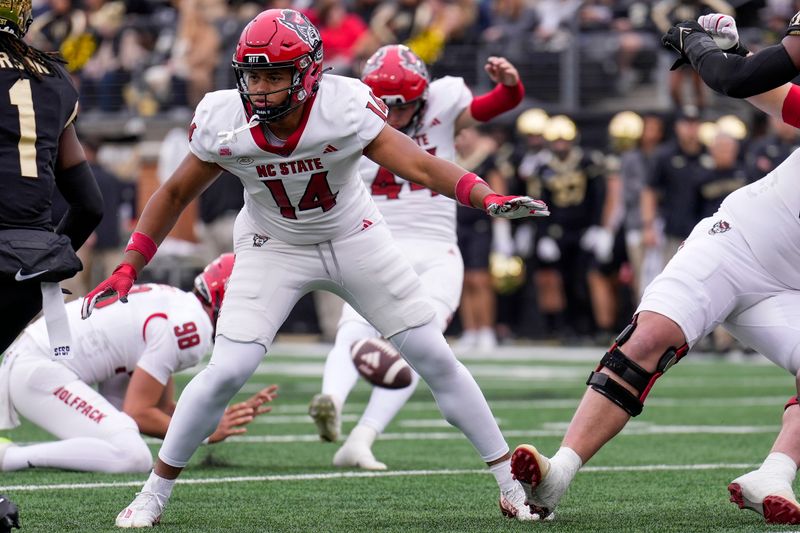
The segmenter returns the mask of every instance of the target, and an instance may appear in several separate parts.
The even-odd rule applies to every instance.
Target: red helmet
[[[425,63],[405,45],[388,45],[380,48],[367,60],[362,75],[362,81],[370,87],[375,95],[380,98],[389,106],[405,105],[417,101],[417,110],[409,124],[404,130],[408,131],[416,128],[428,95],[428,88],[430,81]]]
[[[226,253],[221,255],[205,267],[202,273],[197,276],[194,281],[194,291],[198,298],[211,309],[213,323],[215,324],[220,310],[225,293],[227,282],[232,272],[235,256],[233,253]]]
[[[322,73],[323,48],[319,31],[306,16],[297,11],[289,9],[270,9],[260,13],[242,31],[232,62],[236,77],[238,89],[244,104],[248,118],[254,114],[262,121],[269,122],[284,116],[301,104],[317,91]],[[247,85],[246,74],[251,69],[276,69],[279,68],[292,68],[292,86],[273,92],[289,91],[289,97],[283,105],[267,107],[253,105]]]

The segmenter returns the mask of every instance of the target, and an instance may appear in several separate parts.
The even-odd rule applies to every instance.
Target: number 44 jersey
[[[76,373],[81,380],[89,384],[101,383],[121,373],[131,373],[136,367],[140,367],[162,384],[166,383],[172,373],[194,366],[211,350],[213,329],[210,318],[195,295],[166,285],[146,284],[133,286],[127,303],[119,303],[116,296],[99,302],[88,320],[80,320],[81,299],[66,304],[75,351],[75,358],[61,362]],[[40,347],[41,356],[47,358],[49,344],[47,330],[43,319],[39,319],[27,328],[24,333]]]
[[[225,90],[208,93],[198,105],[189,132],[190,150],[201,160],[215,163],[240,178],[245,188],[245,213],[253,224],[268,237],[290,244],[302,245],[315,244],[356,233],[366,225],[380,221],[381,217],[358,173],[359,160],[365,147],[376,138],[385,125],[388,110],[383,102],[372,94],[369,88],[358,80],[327,74],[322,78],[318,92],[306,103],[299,128],[283,143],[270,136],[264,125],[258,124],[248,130],[241,127],[249,123],[238,90]]]
[[[5,53],[0,52],[0,227],[28,227],[51,228],[51,200],[59,139],[65,128],[71,124],[77,113],[78,92],[73,85],[69,75],[60,65],[52,64],[46,65],[34,64],[34,68],[41,74],[41,81],[31,77]]]

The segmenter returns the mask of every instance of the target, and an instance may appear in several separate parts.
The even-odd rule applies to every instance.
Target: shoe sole
[[[326,395],[318,395],[313,398],[309,408],[308,414],[315,421],[320,439],[327,442],[335,442],[338,438],[338,432],[336,429],[336,408],[331,398]]]
[[[796,503],[790,500],[780,496],[774,495],[766,497],[761,504],[749,500],[745,498],[740,484],[736,483],[732,483],[727,487],[730,494],[730,501],[734,503],[741,509],[749,509],[763,516],[767,524],[788,524],[793,525],[800,524],[800,509]]]
[[[538,514],[542,517],[548,517],[551,513],[550,509],[539,507],[530,503],[533,491],[542,481],[547,475],[549,471],[549,464],[541,461],[541,457],[536,448],[530,445],[520,445],[515,450],[511,458],[511,467],[512,477],[521,484],[526,494],[526,502],[532,512]]]

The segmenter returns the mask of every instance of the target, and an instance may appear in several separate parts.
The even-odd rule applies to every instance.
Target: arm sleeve
[[[746,57],[723,52],[708,34],[701,32],[694,32],[686,38],[685,53],[705,83],[714,90],[722,94],[736,98],[746,98],[757,95],[778,87],[794,79],[799,72],[784,46],[779,44],[765,48],[756,53]]]
[[[78,250],[102,219],[104,206],[103,198],[92,172],[87,162],[83,160],[81,164],[55,172],[55,181],[59,191],[70,206],[56,228],[57,233],[65,235],[70,238],[72,249]]]

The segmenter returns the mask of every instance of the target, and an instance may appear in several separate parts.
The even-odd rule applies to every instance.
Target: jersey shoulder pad
[[[207,93],[197,106],[188,131],[188,138],[191,151],[199,158],[204,161],[213,161],[218,154],[218,147],[220,140],[220,132],[232,131],[238,127],[246,124],[243,106],[236,90],[222,90]]]

